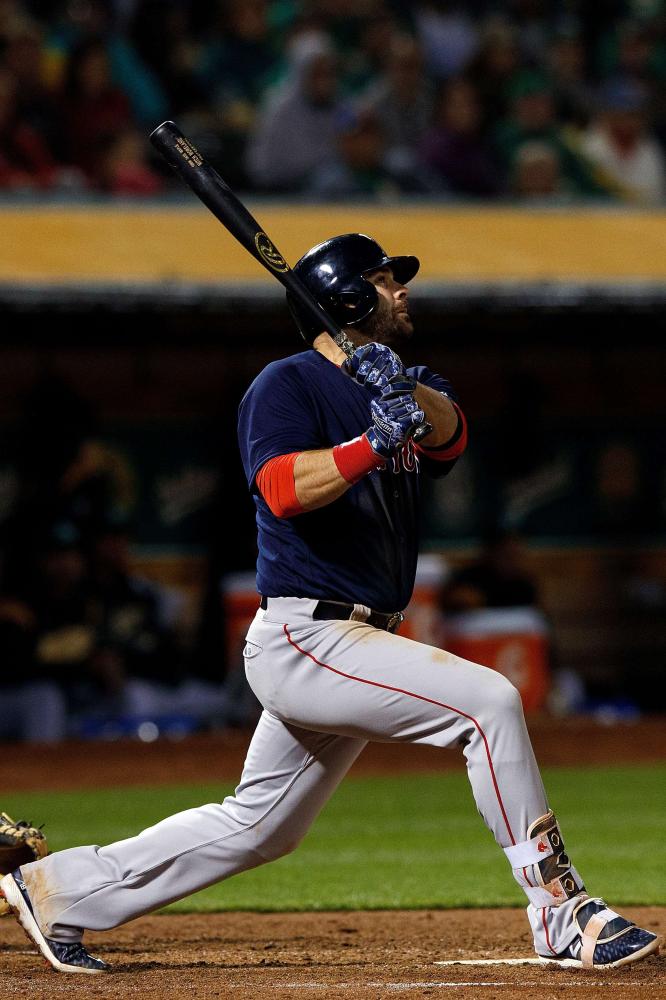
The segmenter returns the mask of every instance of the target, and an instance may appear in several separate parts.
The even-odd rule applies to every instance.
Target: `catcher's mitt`
[[[48,853],[48,844],[42,831],[23,820],[16,822],[4,812],[0,812],[0,876],[10,873],[19,866],[45,857]],[[9,911],[9,907],[4,898],[0,896],[0,916],[6,915]]]

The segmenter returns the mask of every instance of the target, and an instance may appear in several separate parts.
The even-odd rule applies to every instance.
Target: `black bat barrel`
[[[322,329],[327,331],[337,342],[346,341],[341,329],[323,309],[309,291],[292,271],[284,258],[251,214],[212,166],[205,159],[172,121],[165,121],[150,134],[151,143],[213,214],[255,259],[273,274],[299,303],[307,309]]]

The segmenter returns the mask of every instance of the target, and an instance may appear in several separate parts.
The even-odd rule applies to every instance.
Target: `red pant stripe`
[[[316,664],[342,677],[368,685],[395,692],[429,703],[453,712],[471,721],[479,732],[484,744],[494,789],[512,846],[516,844],[506,813],[498,785],[487,738],[482,728],[476,719],[459,709],[419,694],[378,682],[350,675],[317,659],[314,655],[302,649],[292,638],[285,623],[283,629],[288,641],[298,652],[312,660]]]
[[[547,922],[546,908],[542,908],[541,914],[542,916],[542,924],[544,929],[546,942],[548,947],[553,955],[557,954],[554,948],[553,948],[550,940]]]

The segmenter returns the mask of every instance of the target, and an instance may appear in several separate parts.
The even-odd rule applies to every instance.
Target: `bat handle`
[[[345,333],[342,328],[338,333],[333,336],[333,339],[339,348],[350,358],[353,356],[355,350],[354,346]]]

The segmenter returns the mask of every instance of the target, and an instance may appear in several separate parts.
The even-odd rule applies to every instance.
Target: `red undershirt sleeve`
[[[275,457],[266,462],[259,471],[256,477],[257,487],[272,513],[278,518],[288,518],[304,512],[304,508],[300,504],[296,495],[294,469],[295,463],[300,452],[295,452]]]

